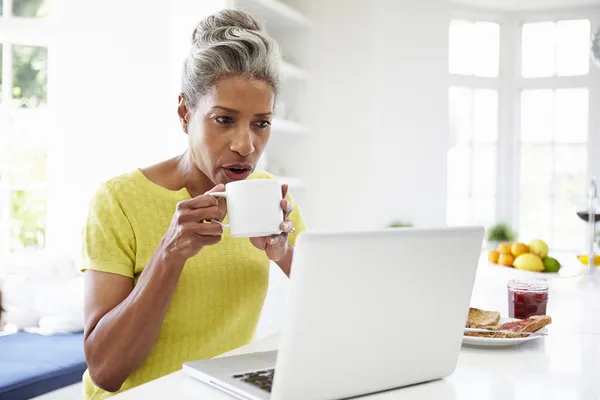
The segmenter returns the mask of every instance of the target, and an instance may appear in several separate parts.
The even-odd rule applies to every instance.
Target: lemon
[[[549,251],[549,247],[548,246],[543,240],[538,239],[529,243],[529,247],[531,251],[531,252],[536,254],[540,257],[543,258],[547,256]]]
[[[586,266],[589,266],[589,256],[587,255],[580,255],[577,257],[582,264]],[[600,266],[600,255],[595,255],[594,258],[594,266],[596,267]]]
[[[545,270],[544,264],[542,260],[538,255],[530,253],[525,253],[527,254],[522,254],[515,259],[513,266],[517,269],[529,271],[534,272],[541,272]]]

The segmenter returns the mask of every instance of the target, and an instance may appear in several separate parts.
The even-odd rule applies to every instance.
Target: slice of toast
[[[527,319],[508,322],[496,327],[488,327],[499,332],[468,332],[464,334],[470,336],[493,338],[522,338],[527,336],[516,333],[517,332],[535,332],[552,323],[552,320],[550,316],[533,316]],[[506,331],[516,332],[514,333],[510,333]]]
[[[498,326],[500,319],[500,313],[493,311],[486,311],[481,309],[475,308],[470,308],[469,310],[467,322],[465,327],[472,328],[494,328]]]
[[[498,330],[506,331],[523,332],[535,332],[552,323],[552,320],[550,316],[544,316],[533,316],[527,319],[519,321],[509,322],[503,324],[498,327]]]

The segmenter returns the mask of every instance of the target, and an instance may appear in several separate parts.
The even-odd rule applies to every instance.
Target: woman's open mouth
[[[233,181],[241,180],[245,179],[250,175],[252,171],[252,167],[248,165],[231,165],[223,167],[225,173],[227,177]]]

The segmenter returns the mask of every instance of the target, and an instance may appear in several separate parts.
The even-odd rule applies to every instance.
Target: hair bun
[[[196,44],[201,42],[204,35],[212,31],[222,28],[226,28],[239,29],[251,31],[263,31],[264,29],[262,24],[258,18],[247,12],[241,10],[225,9],[215,14],[208,16],[199,23],[195,29],[192,36],[192,43]]]

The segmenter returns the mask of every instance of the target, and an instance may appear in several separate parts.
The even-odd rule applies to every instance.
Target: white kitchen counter
[[[548,313],[553,319],[553,324],[548,327],[550,335],[515,347],[503,348],[475,348],[463,346],[455,372],[448,378],[435,382],[364,397],[366,399],[400,399],[521,400],[600,400],[600,276],[593,279],[586,274],[577,277],[552,279]],[[115,400],[201,399],[230,400],[230,397],[178,371],[115,396]],[[480,266],[471,305],[498,311],[507,316],[507,301],[506,283],[508,279],[529,274],[511,269],[490,266],[483,262]],[[235,350],[225,355],[276,349],[279,336],[275,335]]]

